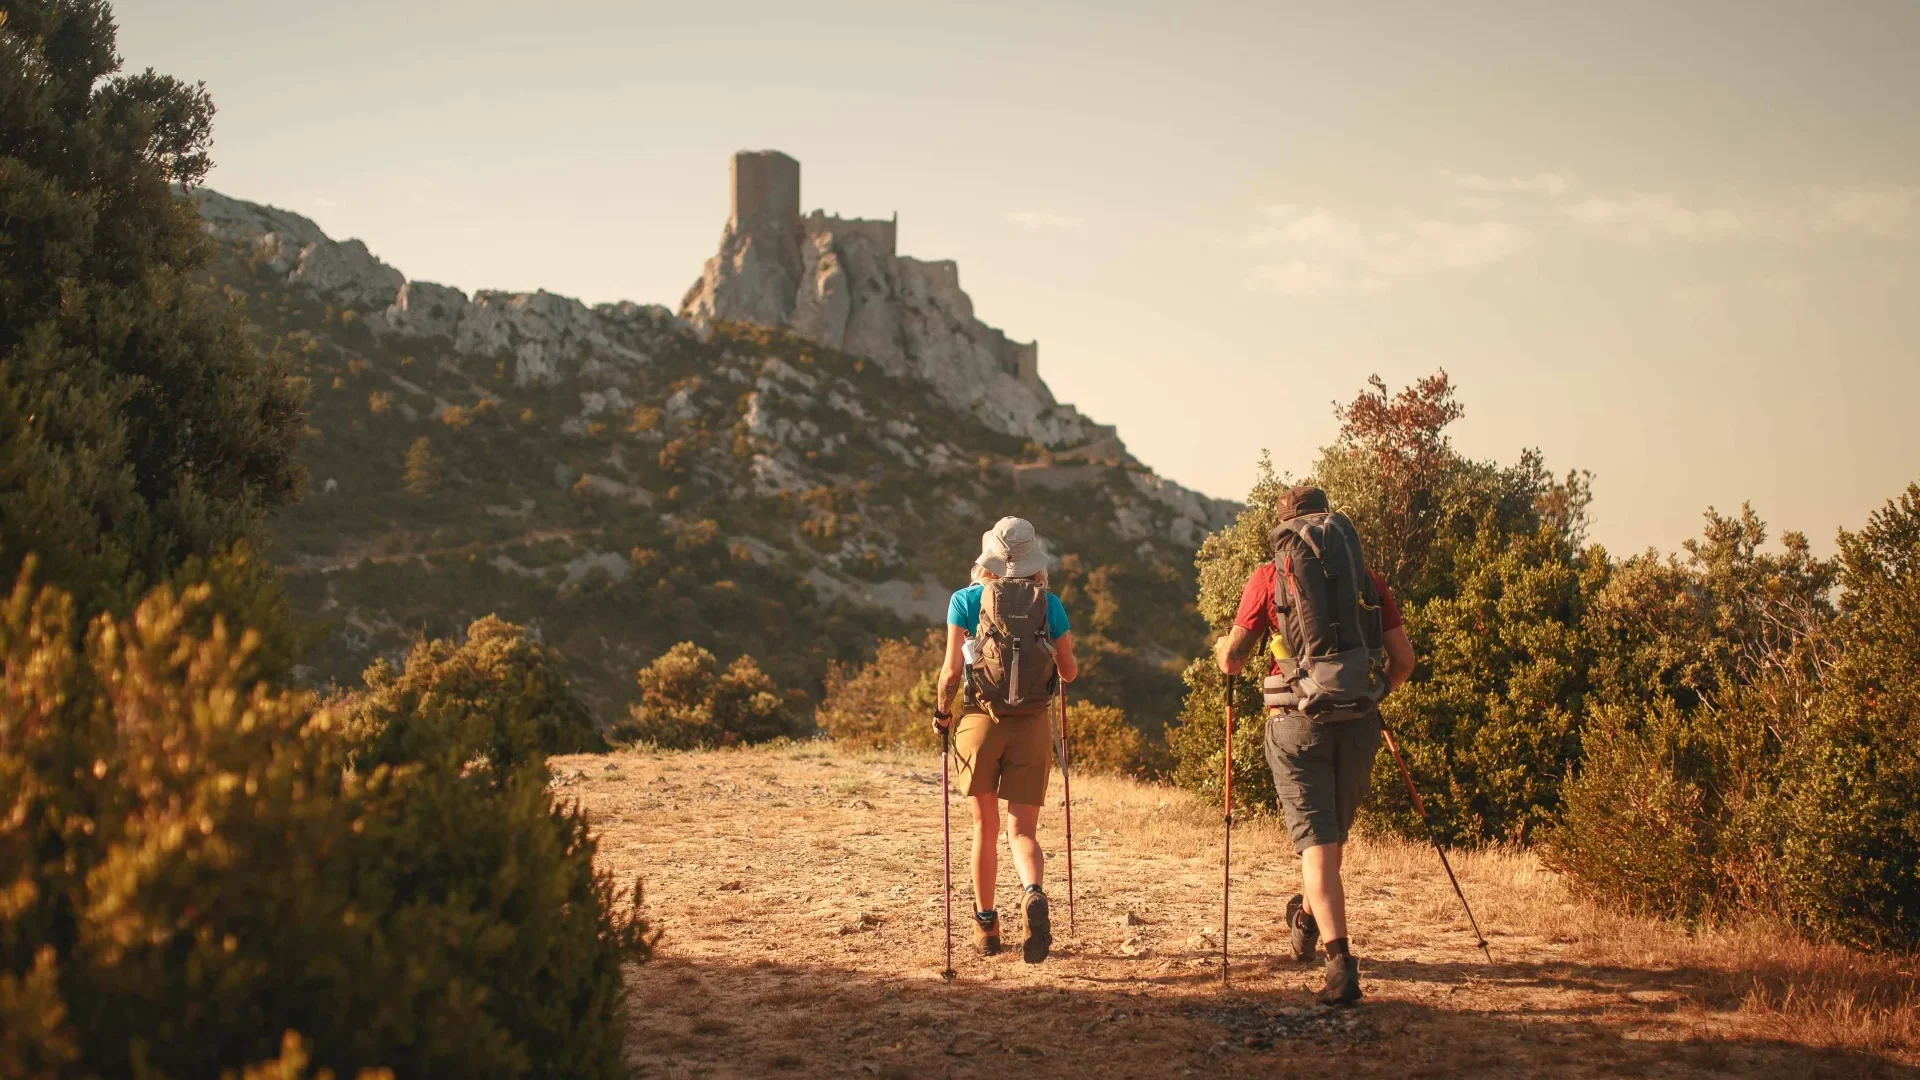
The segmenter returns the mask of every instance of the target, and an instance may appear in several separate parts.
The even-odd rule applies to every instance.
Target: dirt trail
[[[625,754],[555,758],[560,794],[579,798],[598,824],[602,863],[625,881],[643,875],[649,916],[664,933],[656,962],[633,970],[631,1055],[643,1076],[1303,1076],[1915,1076],[1888,1058],[1806,1045],[1758,1029],[1705,971],[1581,963],[1575,932],[1542,931],[1541,895],[1557,896],[1529,858],[1462,856],[1457,865],[1491,943],[1495,964],[1484,963],[1431,852],[1394,843],[1357,843],[1349,856],[1350,922],[1368,999],[1357,1009],[1324,1011],[1311,1004],[1318,968],[1288,962],[1280,912],[1298,874],[1277,822],[1247,821],[1235,827],[1231,991],[1219,987],[1219,813],[1176,791],[1112,779],[1075,778],[1077,934],[1069,934],[1057,777],[1042,828],[1058,939],[1052,960],[1029,967],[1017,952],[981,959],[966,946],[966,806],[954,802],[956,984],[942,983],[938,757],[850,756],[811,747],[700,754]],[[1018,895],[1009,859],[1002,858],[1001,908]],[[1014,942],[1023,930],[1015,917],[1004,928]]]

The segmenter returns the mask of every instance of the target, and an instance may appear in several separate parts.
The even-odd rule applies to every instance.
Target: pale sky
[[[956,261],[981,318],[1040,346],[1041,372],[1059,398],[1118,428],[1133,453],[1164,474],[1215,496],[1244,497],[1261,448],[1298,473],[1336,430],[1330,407],[1378,372],[1395,387],[1444,366],[1469,409],[1454,438],[1466,453],[1512,461],[1524,446],[1596,474],[1596,537],[1615,550],[1673,546],[1698,531],[1702,510],[1750,501],[1772,526],[1808,531],[1821,551],[1920,473],[1920,3],[1705,3],[740,3],[118,0],[126,65],[206,82],[217,103],[214,189],[308,214],[336,238],[356,237],[413,279],[675,306],[717,244],[727,213],[727,157],[737,149],[781,149],[802,161],[802,204],[847,216],[899,216],[901,253]]]

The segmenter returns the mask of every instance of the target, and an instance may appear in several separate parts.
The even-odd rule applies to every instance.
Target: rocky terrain
[[[976,321],[952,265],[897,257],[888,231],[819,214],[791,221],[793,289],[746,286],[775,276],[755,254],[759,236],[735,219],[681,313],[635,302],[593,305],[549,293],[475,292],[408,279],[356,240],[334,241],[304,216],[196,188],[193,197],[222,252],[214,279],[245,310],[260,340],[309,383],[308,498],[278,519],[274,550],[297,606],[318,625],[309,679],[350,683],[376,657],[394,655],[418,633],[449,634],[489,611],[529,625],[568,656],[597,707],[612,717],[631,696],[633,671],[677,640],[695,640],[723,657],[749,652],[789,687],[813,694],[829,661],[861,659],[876,639],[937,622],[988,524],[1005,512],[1033,517],[1056,554],[1055,583],[1106,661],[1088,694],[1123,704],[1150,730],[1172,713],[1181,659],[1199,647],[1202,627],[1192,610],[1193,548],[1234,509],[1162,479],[1128,455],[1114,432],[1057,403],[1037,374],[1037,352]]]

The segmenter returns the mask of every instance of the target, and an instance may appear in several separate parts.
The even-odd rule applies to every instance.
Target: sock
[[[1037,893],[1042,892],[1041,886],[1037,884],[1026,885],[1024,890],[1028,893]]]
[[[1346,957],[1350,956],[1348,939],[1343,937],[1324,942],[1323,947],[1329,959],[1337,957]]]
[[[983,925],[989,925],[993,923],[997,920],[997,912],[993,908],[975,912],[975,918]]]

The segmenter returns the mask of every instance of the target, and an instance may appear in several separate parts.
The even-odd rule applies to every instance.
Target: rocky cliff
[[[682,301],[681,314],[696,323],[730,320],[789,330],[807,339],[876,362],[890,373],[924,379],[954,405],[971,410],[990,426],[1049,447],[1067,447],[1114,436],[1112,429],[1091,424],[1071,406],[1060,406],[1038,373],[1038,344],[1017,342],[977,318],[953,261],[924,261],[897,253],[897,221],[845,219],[816,210],[800,217],[800,163],[778,151],[740,152],[732,161],[733,207],[717,252]]]
[[[829,254],[850,293],[872,296],[870,304],[827,305],[760,287],[761,320],[729,318],[742,274],[710,267],[684,317],[658,305],[594,304],[546,293],[464,292],[406,278],[354,240],[334,241],[303,216],[197,189],[192,194],[224,252],[216,278],[247,310],[263,348],[279,352],[311,388],[305,454],[313,493],[280,519],[275,548],[297,605],[328,629],[309,676],[351,682],[373,658],[392,655],[422,630],[443,634],[488,611],[529,624],[569,656],[590,693],[611,716],[632,693],[632,671],[676,641],[693,639],[726,657],[748,651],[789,684],[816,691],[827,663],[868,653],[876,636],[938,624],[947,592],[961,584],[980,531],[1004,512],[1033,517],[1056,554],[1056,585],[1077,609],[1096,661],[1090,691],[1142,713],[1149,727],[1171,709],[1178,689],[1165,665],[1194,648],[1202,629],[1191,607],[1193,546],[1234,509],[1165,481],[1128,456],[1113,433],[1053,403],[1017,347],[973,320],[953,274],[886,254],[890,233],[817,215],[795,221],[800,235],[827,238],[786,269],[749,254],[766,230],[728,227],[746,277],[820,280]],[[981,390],[956,373],[992,369]]]

